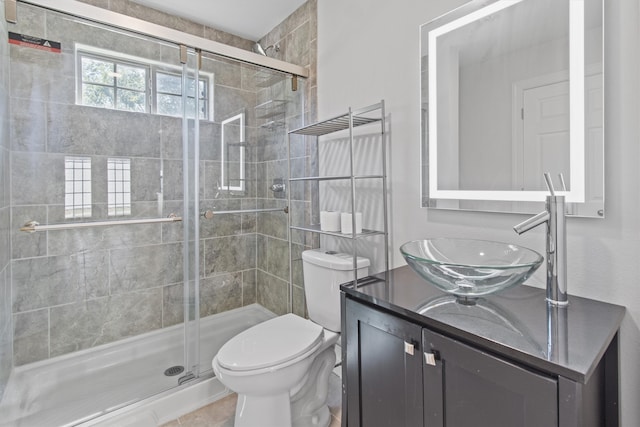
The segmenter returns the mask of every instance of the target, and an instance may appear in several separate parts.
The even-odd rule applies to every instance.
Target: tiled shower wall
[[[131,158],[132,178],[132,216],[156,217],[160,164],[164,163],[164,214],[182,212],[181,119],[140,113],[129,113],[75,105],[75,81],[73,41],[173,63],[178,59],[177,49],[86,26],[39,9],[20,6],[19,23],[8,30],[63,42],[61,55],[11,45],[11,74],[20,77],[11,82],[11,199],[13,358],[16,366],[101,344],[182,322],[182,235],[180,225],[144,225],[70,230],[31,234],[16,231],[28,219],[50,224],[63,221],[64,155],[82,155],[92,158],[94,220],[106,219],[106,186],[104,180],[107,156]],[[264,74],[253,67],[211,57],[204,60],[203,69],[215,74],[215,122],[201,123],[201,207],[219,210],[257,207],[281,204],[264,185],[273,165],[281,166],[287,138],[276,144],[269,128],[256,127],[255,106],[264,96],[292,96],[284,82],[261,87],[254,78],[264,79]],[[258,301],[279,314],[289,294],[282,295],[280,282],[288,280],[285,214],[222,215],[201,224],[201,314],[205,316]],[[242,108],[246,108],[251,145],[248,154],[249,185],[245,194],[231,194],[217,191],[220,166],[219,136],[220,121]],[[259,256],[264,241],[268,241],[271,259]],[[8,215],[8,202],[0,205],[0,214]],[[7,165],[7,148],[2,147],[2,165]],[[109,5],[128,5],[113,0]]]
[[[9,167],[9,77],[9,45],[7,41],[7,25],[4,14],[4,0],[0,0],[0,398],[1,400],[12,366],[12,339],[11,320],[10,265],[10,238],[9,231],[10,215],[9,184],[10,180]]]
[[[302,88],[304,95],[302,108],[304,112],[304,120],[297,120],[288,123],[288,129],[293,129],[317,121],[317,82],[316,78],[317,58],[317,0],[309,0],[262,38],[260,42],[264,48],[271,45],[278,45],[281,50],[269,49],[268,54],[278,59],[307,67],[309,71],[309,77]],[[258,302],[278,313],[286,312],[288,301],[289,261],[287,243],[286,218],[279,217],[275,224],[271,223],[265,228],[259,220],[258,251]],[[259,156],[262,160],[258,165],[258,182],[264,182],[263,188],[259,188],[258,197],[272,197],[267,188],[275,178],[287,178],[287,136],[285,128],[278,128],[265,134],[265,141],[258,144]],[[303,317],[306,313],[301,256],[302,251],[318,245],[317,236],[292,234],[293,312]],[[295,171],[294,176],[317,176],[317,155],[314,144],[299,136],[292,136],[292,167]],[[307,184],[302,191],[300,185],[296,185],[292,197],[292,215],[304,215],[308,220],[294,220],[296,224],[312,222],[313,203],[317,204],[317,185]],[[264,102],[270,98],[279,99],[278,93],[258,92],[259,102]],[[286,145],[269,142],[284,140]],[[285,85],[282,90],[290,90]],[[287,106],[291,111],[294,106]]]
[[[277,200],[269,188],[275,178],[287,178],[287,129],[291,129],[317,120],[317,0],[309,0],[262,38],[259,42],[265,47],[278,43],[281,51],[269,50],[269,56],[309,68],[309,77],[301,87],[303,104],[287,105],[282,116],[274,116],[257,122],[256,161],[251,165],[255,173],[257,207],[285,207],[284,200]],[[289,263],[286,216],[278,213],[265,213],[257,216],[257,252],[257,302],[279,315],[288,311],[289,293]],[[254,42],[143,6],[127,0],[80,0],[91,4],[247,50],[251,50]],[[293,277],[293,311],[303,316],[306,312],[303,289],[302,268],[299,254],[302,250],[314,246],[311,236],[306,236],[299,244],[294,245],[294,254]],[[267,87],[257,84],[258,105],[271,101],[291,99],[289,80]],[[316,153],[305,148],[305,141],[297,142],[302,151],[294,153],[297,157],[295,167],[317,168]],[[308,188],[304,193],[294,195],[295,203],[301,203],[304,207],[300,210],[310,217],[312,210],[311,202],[317,203],[317,189]],[[283,117],[287,119],[287,126],[281,126]],[[297,116],[302,107],[303,117]]]
[[[284,200],[277,200],[269,188],[275,178],[287,178],[287,138],[286,131],[317,120],[317,0],[308,0],[260,40],[263,47],[279,44],[281,51],[269,50],[269,56],[308,68],[310,77],[300,86],[303,104],[289,104],[285,107],[283,115],[257,121],[255,163],[251,165],[255,173],[257,207],[285,207]],[[277,213],[264,213],[256,216],[257,248],[257,302],[278,314],[288,311],[289,291],[289,262],[286,215]],[[254,42],[143,6],[128,0],[80,0],[91,4],[247,50],[251,50]],[[317,246],[313,236],[305,236],[299,243],[294,245],[293,284],[293,311],[303,316],[306,312],[304,297],[300,252],[306,248]],[[257,84],[258,105],[271,101],[291,99],[289,80],[267,87]],[[303,141],[296,141],[296,149],[294,166],[307,168],[309,176],[317,174],[317,153]],[[318,189],[309,184],[303,193],[293,195],[293,199],[304,207],[296,211],[309,216],[318,209],[312,209],[312,203],[317,206]],[[283,118],[287,120],[286,126],[280,126]],[[302,109],[304,116],[297,116]]]

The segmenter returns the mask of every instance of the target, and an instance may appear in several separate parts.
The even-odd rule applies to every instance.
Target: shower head
[[[259,42],[255,42],[253,46],[253,51],[264,56],[268,56],[266,52],[270,49],[273,48],[275,52],[279,52],[280,48],[280,44],[277,44],[271,45],[265,48],[263,48]]]

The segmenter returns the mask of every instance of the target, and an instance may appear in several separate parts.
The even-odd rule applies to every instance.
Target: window
[[[140,65],[129,64],[110,59],[86,55],[81,55],[82,104],[99,107],[129,111],[142,112],[148,112],[147,93],[148,68]]]
[[[176,116],[181,116],[183,111],[182,102],[182,77],[178,74],[157,71],[155,80],[156,94],[156,109],[158,114],[162,114]],[[198,89],[199,119],[208,119],[208,88],[207,81],[201,78],[199,81]],[[190,112],[194,111],[195,105],[195,80],[189,77],[187,90],[188,102],[187,111]]]
[[[182,78],[180,68],[158,62],[90,47],[76,45],[78,61],[78,103],[82,105],[136,112],[143,112],[174,116],[181,116],[183,112],[182,99]],[[187,79],[188,111],[194,111],[197,96],[199,119],[209,120],[211,116],[210,86],[214,75],[200,71],[196,96],[195,79],[191,78]]]
[[[65,219],[82,218],[86,218],[91,217],[92,213],[91,172],[91,159],[87,157],[73,157],[67,156],[65,159]]]
[[[131,174],[130,159],[126,158],[109,158],[107,164],[107,180],[108,216],[123,216],[131,214]]]

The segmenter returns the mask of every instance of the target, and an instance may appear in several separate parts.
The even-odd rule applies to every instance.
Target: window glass
[[[157,113],[178,116],[182,115],[182,76],[164,72],[156,72],[157,102]],[[206,79],[200,79],[198,95],[199,99],[199,119],[208,119],[208,99],[206,90],[208,83]],[[188,100],[187,106],[188,116],[192,118],[195,105],[194,97],[195,95],[195,79],[187,79],[187,94]]]
[[[159,114],[164,114],[174,116],[178,116],[182,115],[182,98],[174,95],[161,94],[157,94],[157,109]]]
[[[146,94],[143,92],[139,92],[128,90],[120,89],[117,93],[118,96],[116,108],[120,110],[132,111],[139,112],[146,112]]]
[[[140,91],[146,91],[146,69],[141,67],[136,67],[128,65],[117,64],[116,69],[117,85],[120,87]]]
[[[182,81],[180,75],[165,74],[167,73],[157,72],[156,75],[157,89],[158,93],[170,94],[177,95],[181,95],[181,91]]]
[[[109,87],[87,84],[83,84],[82,91],[82,96],[83,104],[86,105],[105,108],[114,108],[115,91],[113,87]]]
[[[130,159],[126,158],[109,158],[107,165],[107,188],[108,216],[123,216],[131,214],[131,172]]]
[[[91,166],[91,159],[87,157],[79,157],[65,156],[65,218],[67,219],[91,217],[92,213]]]
[[[107,85],[112,85],[114,77],[114,64],[111,62],[89,57],[82,57],[82,78],[83,82]]]
[[[81,56],[82,78],[82,104],[99,107],[139,112],[147,112],[147,67],[120,63],[115,60],[111,61],[105,58],[97,58],[89,56]]]
[[[112,57],[96,52],[78,51],[81,79],[79,83],[80,103],[84,105],[136,112],[148,112],[179,117],[183,114],[182,77],[179,70],[170,71],[171,66],[144,60],[128,56]],[[210,75],[203,73],[199,79],[197,92],[195,78],[187,79],[188,109],[188,116],[193,117],[196,96],[198,100],[199,119],[209,119],[209,93]],[[150,80],[149,73],[153,73],[154,78]]]

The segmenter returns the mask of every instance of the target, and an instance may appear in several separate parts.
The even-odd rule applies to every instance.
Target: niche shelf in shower
[[[276,121],[270,121],[260,125],[261,128],[269,130],[275,130],[275,129],[284,127],[285,125],[284,121],[278,121],[280,120]]]
[[[256,119],[268,119],[280,116],[284,116],[286,109],[286,105],[289,101],[283,100],[273,99],[275,100],[270,100],[255,106],[256,115]]]
[[[289,169],[289,186],[290,230],[334,237],[353,241],[352,250],[354,267],[357,264],[358,250],[356,241],[374,236],[382,236],[384,248],[384,261],[385,271],[389,271],[387,187],[386,164],[385,117],[384,100],[378,103],[359,109],[349,109],[346,113],[289,131],[288,161]],[[308,185],[304,182],[318,183],[336,181],[335,188],[344,193],[343,200],[348,197],[350,208],[345,210],[355,216],[358,206],[372,201],[366,199],[377,193],[381,198],[381,209],[369,208],[382,213],[382,218],[378,217],[376,222],[382,221],[381,229],[364,229],[359,233],[347,233],[323,231],[319,224],[307,223],[299,224],[304,215],[295,212],[296,207],[301,205],[292,200],[292,185]],[[314,141],[316,150],[324,142],[336,143],[346,148],[348,159],[346,173],[309,176],[294,176],[294,168],[291,164],[300,160],[292,158],[292,153],[297,153],[301,151],[292,149],[292,144],[305,144]],[[379,135],[374,137],[371,142],[380,144],[380,173],[368,174],[354,174],[354,163],[363,159],[355,159],[354,140],[355,138],[353,129],[364,125],[376,125],[380,127],[374,132]],[[356,182],[362,182],[373,179],[374,193],[371,188],[357,188]],[[349,130],[348,134],[337,134],[323,139],[327,135]],[[354,281],[358,281],[357,269],[354,268]],[[300,135],[311,138],[292,138],[292,135]],[[295,253],[290,246],[290,254]],[[304,192],[309,191],[306,186]]]

